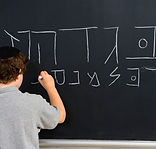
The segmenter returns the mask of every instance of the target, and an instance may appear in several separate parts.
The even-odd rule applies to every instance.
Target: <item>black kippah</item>
[[[0,47],[0,59],[7,59],[8,58],[17,56],[19,54],[20,50],[14,47],[4,46],[5,47]]]

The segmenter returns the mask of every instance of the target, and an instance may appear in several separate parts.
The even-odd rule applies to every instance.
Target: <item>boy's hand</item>
[[[41,80],[38,76],[38,80],[40,83],[45,89],[47,91],[55,87],[55,82],[52,76],[47,73],[47,71],[41,71],[40,76],[42,76],[42,78]]]
[[[46,90],[49,96],[50,100],[50,104],[54,106],[58,107],[58,108],[60,111],[60,116],[59,123],[63,123],[66,117],[66,113],[64,105],[60,96],[59,95],[59,94],[56,88],[55,87],[55,82],[52,76],[47,73],[46,71],[42,71],[40,74],[40,75],[42,78],[41,80],[38,76],[38,80],[40,83]]]

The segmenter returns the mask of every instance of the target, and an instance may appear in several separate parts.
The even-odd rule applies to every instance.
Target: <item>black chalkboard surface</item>
[[[41,95],[48,100],[47,94],[37,81],[37,78],[41,70],[47,70],[55,79],[57,88],[64,102],[67,112],[67,118],[65,123],[60,125],[54,130],[42,130],[40,134],[40,138],[49,139],[92,139],[115,140],[156,140],[156,55],[155,51],[156,45],[156,0],[66,0],[32,0],[22,1],[18,0],[10,1],[1,1],[0,10],[0,45],[11,45],[21,49],[23,53],[29,57],[31,61],[24,76],[24,81],[21,90]]]

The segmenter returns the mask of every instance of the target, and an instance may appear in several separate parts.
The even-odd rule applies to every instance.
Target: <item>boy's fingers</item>
[[[48,74],[47,71],[44,71],[45,74]]]
[[[45,75],[46,74],[45,71],[41,71],[40,75]]]
[[[38,81],[41,82],[40,76],[38,76]]]
[[[48,74],[47,71],[41,71],[42,74]]]
[[[39,77],[38,75],[38,79],[41,80],[44,78],[40,75]]]
[[[43,74],[43,71],[41,71],[40,74]]]
[[[42,79],[41,78],[37,78],[41,80],[43,79],[43,78],[47,76],[48,76],[48,72],[46,71],[42,71],[41,70],[40,75],[42,78]]]

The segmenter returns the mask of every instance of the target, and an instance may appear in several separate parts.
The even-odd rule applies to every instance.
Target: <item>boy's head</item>
[[[28,59],[28,58],[21,53],[17,48],[5,46],[6,47],[0,47],[0,83],[3,84],[8,84],[14,81],[16,81],[19,75],[23,75],[24,71],[25,73],[26,67],[27,65],[29,60]]]

